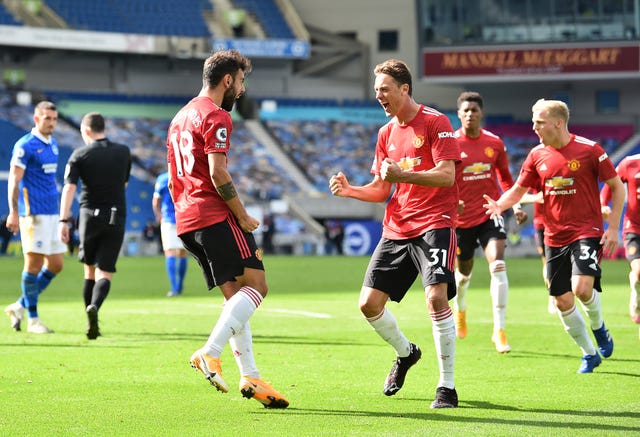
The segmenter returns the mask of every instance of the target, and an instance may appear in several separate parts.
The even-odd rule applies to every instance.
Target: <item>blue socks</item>
[[[180,257],[178,263],[179,261],[178,268],[178,283],[179,289],[178,287],[179,292],[182,292],[183,288],[184,279],[186,274],[187,266],[187,258],[185,257]]]
[[[39,289],[37,281],[37,276],[23,271],[22,276],[22,287],[23,297],[21,300],[21,305],[24,300],[23,306],[27,308],[28,312],[29,318],[38,318],[37,306],[38,302]]]
[[[184,279],[186,273],[187,265],[187,261],[186,257],[167,256],[165,259],[166,269],[169,279],[171,287],[171,291],[181,293],[183,289],[183,285]]]
[[[29,317],[31,318],[38,317],[37,307],[38,297],[47,287],[56,275],[44,267],[43,267],[37,276],[26,272],[22,272],[22,289],[23,295],[19,301],[21,305],[29,310]]]

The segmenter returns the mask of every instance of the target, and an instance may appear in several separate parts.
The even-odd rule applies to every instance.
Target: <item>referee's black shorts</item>
[[[115,225],[109,224],[110,214],[110,210],[106,208],[97,209],[81,208],[79,219],[79,237],[80,241],[78,258],[83,263],[89,265],[93,265],[106,272],[112,273],[116,272],[116,263],[124,238],[126,217],[122,216],[118,216]]]

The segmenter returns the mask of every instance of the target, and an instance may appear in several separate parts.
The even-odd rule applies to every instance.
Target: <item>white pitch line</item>
[[[304,311],[295,310],[279,309],[263,309],[259,310],[265,312],[279,313],[304,316],[308,317],[324,319],[332,318],[332,316],[328,314],[323,313],[319,313]]]

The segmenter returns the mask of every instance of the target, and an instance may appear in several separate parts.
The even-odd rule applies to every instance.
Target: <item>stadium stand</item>
[[[14,16],[9,12],[7,10],[4,4],[0,3],[0,25],[13,25],[17,26],[22,25],[22,23],[16,20]]]
[[[179,2],[162,0],[101,1],[97,2],[80,0],[47,0],[46,4],[50,7],[74,29],[125,33],[134,34],[165,35],[192,37],[209,37],[210,33],[203,16],[203,11],[210,11],[213,6],[208,0],[183,0]]]
[[[252,16],[261,24],[265,33],[268,38],[285,39],[296,39],[291,29],[276,2],[272,0],[233,0],[231,3],[236,7],[246,10]]]
[[[372,162],[372,155],[375,146],[379,125],[371,124],[325,120],[310,121],[294,120],[270,120],[265,123],[280,141],[284,150],[299,167],[304,169],[317,190],[328,193],[328,181],[331,176],[339,171],[345,172],[352,183],[358,185],[367,184],[371,179],[370,169]]]

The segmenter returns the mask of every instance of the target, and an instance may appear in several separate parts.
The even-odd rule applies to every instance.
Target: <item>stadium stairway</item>
[[[620,162],[624,157],[631,154],[638,153],[638,149],[640,146],[640,132],[638,132],[618,147],[615,151],[611,156],[612,161],[616,164]]]

